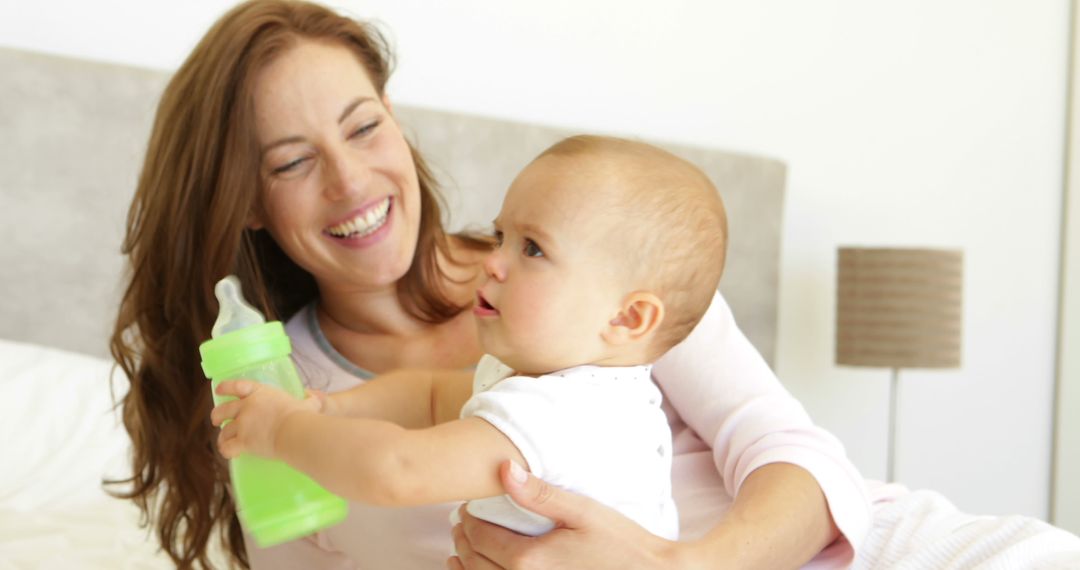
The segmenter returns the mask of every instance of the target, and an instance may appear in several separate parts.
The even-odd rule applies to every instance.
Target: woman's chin
[[[360,284],[381,287],[395,284],[406,276],[414,261],[415,249],[415,243],[411,244],[385,240],[376,248],[351,252],[340,262],[344,265],[342,275],[349,275],[349,280]]]
[[[353,259],[334,260],[330,265],[319,270],[312,268],[312,273],[321,290],[325,293],[331,291],[374,292],[391,288],[396,288],[397,284],[407,273],[411,264],[409,260],[375,264],[367,263]]]
[[[394,286],[407,275],[409,268],[411,264],[407,263],[402,264],[386,265],[365,268],[359,267],[351,269],[352,280],[360,284],[379,289]]]

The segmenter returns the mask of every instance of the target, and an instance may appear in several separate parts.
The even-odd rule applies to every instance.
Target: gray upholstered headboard
[[[4,49],[0,51],[0,207],[0,337],[100,355],[107,354],[107,340],[115,313],[123,265],[119,250],[125,221],[156,104],[167,77],[165,73]],[[721,287],[741,326],[768,361],[773,362],[776,335],[780,236],[785,166],[775,160],[720,151],[661,145],[702,167],[720,190],[728,209],[730,230],[728,266]],[[451,214],[450,225],[454,230],[469,225],[486,227],[498,212],[504,190],[518,170],[545,147],[567,133],[543,127],[443,112],[397,107],[396,114],[441,181]]]

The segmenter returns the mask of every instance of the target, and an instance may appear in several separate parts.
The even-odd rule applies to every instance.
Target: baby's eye
[[[499,230],[495,230],[493,235],[495,242],[495,247],[500,247],[503,242],[503,232]]]
[[[523,248],[523,253],[528,257],[543,257],[544,255],[543,251],[540,248],[533,240],[526,238]]]

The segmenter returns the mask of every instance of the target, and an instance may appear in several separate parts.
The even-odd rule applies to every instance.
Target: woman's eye
[[[362,137],[368,134],[374,130],[381,122],[377,120],[366,124],[353,131],[349,138],[357,138]]]
[[[296,159],[281,166],[274,168],[271,172],[276,175],[286,173],[291,171],[308,159],[306,157],[302,157]]]
[[[540,248],[534,241],[530,239],[526,239],[523,248],[523,253],[528,257],[543,257],[544,255],[543,251]]]

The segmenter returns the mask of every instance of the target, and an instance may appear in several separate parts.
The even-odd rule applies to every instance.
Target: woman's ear
[[[664,319],[665,311],[663,303],[654,293],[639,291],[629,294],[624,298],[620,311],[608,324],[601,333],[602,338],[610,344],[620,345],[643,341],[648,341]]]
[[[247,229],[254,230],[264,229],[265,225],[262,220],[262,216],[257,206],[250,211],[245,225]]]

